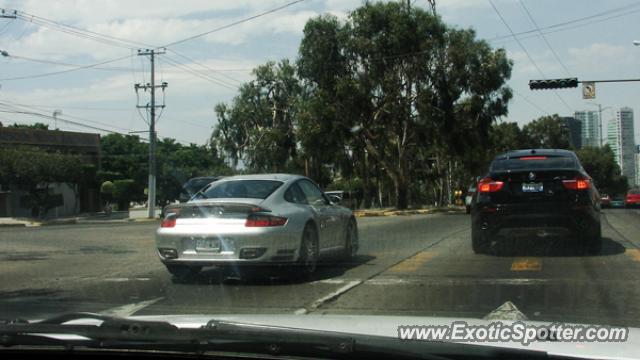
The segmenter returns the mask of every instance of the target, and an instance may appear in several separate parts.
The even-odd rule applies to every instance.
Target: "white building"
[[[636,177],[635,184],[636,186],[640,186],[640,145],[637,145],[636,152]]]
[[[573,116],[582,123],[582,132],[581,147],[597,147],[601,146],[601,120],[598,111],[576,111]]]
[[[620,167],[623,175],[627,176],[630,186],[634,186],[636,182],[637,152],[634,136],[634,125],[633,110],[627,107],[623,107],[616,113],[616,117],[608,126],[608,135],[607,137],[608,143],[614,153],[616,161]]]

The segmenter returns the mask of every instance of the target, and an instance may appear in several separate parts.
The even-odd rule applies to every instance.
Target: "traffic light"
[[[578,85],[578,78],[565,78],[563,79],[559,79],[537,80],[529,80],[529,86],[531,90],[548,89],[572,88],[576,88]]]

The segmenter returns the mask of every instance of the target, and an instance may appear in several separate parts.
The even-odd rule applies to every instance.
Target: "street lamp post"
[[[60,110],[56,109],[53,113],[52,115],[54,119],[54,130],[58,130],[57,121],[58,116],[62,115],[62,110]]]

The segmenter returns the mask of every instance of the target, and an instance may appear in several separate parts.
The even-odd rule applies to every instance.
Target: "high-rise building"
[[[627,176],[630,186],[635,186],[636,180],[636,168],[637,148],[635,144],[634,133],[634,125],[633,110],[628,107],[622,107],[616,114],[616,118],[609,123],[607,140],[609,145],[613,151],[616,161],[620,167],[623,175]]]
[[[601,120],[598,111],[577,111],[574,113],[574,117],[581,122],[582,131],[581,132],[581,147],[597,147],[601,146]]]
[[[571,145],[576,149],[580,149],[582,146],[582,122],[574,117],[562,117],[565,125],[569,129],[570,141]]]
[[[636,150],[636,174],[635,185],[636,187],[640,187],[640,145],[637,145]]]

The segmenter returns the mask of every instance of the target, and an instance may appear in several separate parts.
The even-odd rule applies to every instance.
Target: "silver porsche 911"
[[[290,264],[299,266],[297,273],[311,273],[315,271],[318,260],[330,257],[348,260],[354,256],[358,249],[358,233],[356,220],[351,210],[331,202],[315,183],[303,176],[282,174],[264,174],[227,177],[207,185],[186,203],[168,206],[164,210],[164,217],[156,235],[157,250],[161,260],[173,275],[180,277],[196,274],[204,266],[215,266],[238,269],[245,265],[283,265]]]

